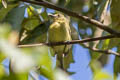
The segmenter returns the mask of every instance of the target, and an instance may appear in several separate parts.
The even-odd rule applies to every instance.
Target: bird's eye
[[[60,17],[59,13],[57,16]]]

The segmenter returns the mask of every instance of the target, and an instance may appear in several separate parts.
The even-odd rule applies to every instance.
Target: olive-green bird
[[[63,14],[59,13],[57,14],[52,14],[48,15],[52,18],[52,23],[49,28],[48,31],[48,38],[49,42],[54,42],[67,41],[71,41],[72,40],[71,37],[71,32],[70,28],[69,21]],[[58,66],[62,68],[63,69],[64,69],[64,65],[62,64],[64,64],[63,57],[64,59],[64,54],[68,52],[71,47],[71,45],[62,45],[58,46],[54,46],[52,47],[53,49],[57,55],[57,60],[61,62],[58,62]]]

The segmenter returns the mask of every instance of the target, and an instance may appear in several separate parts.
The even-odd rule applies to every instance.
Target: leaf
[[[94,58],[90,61],[89,65],[93,73],[93,76],[97,70],[101,70],[101,65],[99,61],[97,59],[96,61],[96,57],[98,59],[99,56],[95,57],[94,55],[95,58]],[[96,54],[98,53],[94,53],[92,54]]]
[[[105,25],[110,25],[111,23],[110,9],[111,0],[103,0],[102,4],[101,5],[98,9],[98,16],[96,17],[98,17],[100,22],[101,22]],[[96,30],[94,34],[94,37],[99,37],[103,35],[103,30],[102,30],[98,28],[96,28]],[[93,48],[97,47],[97,45],[98,45],[100,41],[94,41],[94,45]]]
[[[20,31],[21,27],[21,24],[24,18],[25,9],[26,7],[25,6],[19,7],[19,6],[14,8],[10,11],[9,11],[4,20],[4,22],[6,22],[12,25],[12,29],[18,31]]]
[[[50,71],[46,68],[41,66],[39,70],[41,75],[42,75],[51,80],[55,80],[52,78],[54,77],[53,74],[54,76],[53,72]]]
[[[24,19],[22,23],[22,28],[24,28],[26,30],[31,31],[40,24],[40,23],[39,19],[38,19],[33,16],[34,17],[28,18],[24,18]]]
[[[71,34],[72,40],[79,40],[79,36],[77,31],[73,26],[69,27],[71,28]]]
[[[47,46],[41,46],[37,47],[31,47],[21,48],[21,52],[22,51],[26,54],[30,56],[31,56],[31,57],[35,63],[36,63],[38,67],[43,67],[49,70],[50,72],[52,69],[52,63],[51,54],[47,53],[49,52],[49,47]]]
[[[113,71],[114,69],[114,80],[117,80],[117,78],[120,72],[120,57],[119,56],[115,56],[114,65],[113,69],[114,67]],[[116,47],[118,47],[118,52],[120,52],[120,45]]]
[[[52,71],[52,62],[50,54],[48,54],[48,49],[50,49],[46,46],[43,46],[36,48],[34,52],[33,53],[35,54],[32,54],[33,58],[35,61],[36,62],[37,62],[39,66],[42,66],[50,71]]]
[[[9,76],[5,76],[1,78],[3,79],[0,80],[28,80],[28,73],[17,73],[11,72]]]
[[[8,39],[10,35],[11,29],[10,25],[8,24],[0,24],[0,39],[5,38],[3,39]]]
[[[4,24],[5,25],[1,24],[0,25],[0,50],[5,56],[10,58],[11,60],[12,67],[13,71],[18,72],[23,72],[29,70],[32,66],[33,68],[34,62],[29,55],[27,55],[22,51],[14,46],[9,42],[8,43],[8,39],[10,35],[12,33],[9,33],[13,30],[10,30],[10,25]],[[8,38],[6,38],[7,36]]]
[[[27,37],[24,38],[21,42],[21,44],[33,43],[46,42],[47,38],[47,32],[50,22],[48,21],[46,21],[42,23],[37,26],[35,26],[35,28],[33,30],[29,31],[28,30]]]
[[[71,80],[70,77],[63,71],[58,69],[54,71],[54,80]]]
[[[3,8],[3,6],[0,10],[0,14],[1,12],[0,17],[0,21],[2,21],[11,9],[18,5],[19,4],[11,4],[13,5],[8,5],[8,8]]]
[[[100,22],[103,22],[104,25],[110,25],[111,22],[110,9],[108,11],[108,7],[109,7],[111,2],[109,1],[111,0],[103,0],[101,4],[98,9],[98,15],[97,16]],[[97,65],[93,65],[96,60],[96,64],[97,63],[100,65],[98,66],[102,68],[102,66],[103,66],[107,63],[108,59],[108,55],[103,54],[96,52],[91,51],[91,60],[90,65],[92,70],[94,71],[94,67]],[[94,41],[93,44],[93,48],[104,49],[108,48],[108,44],[109,44],[108,40],[106,40],[103,42],[99,40],[100,41]],[[96,30],[94,34],[94,37],[100,37],[105,34],[103,34],[104,31],[98,28],[96,28]]]
[[[120,57],[116,56],[114,62],[114,80],[117,80],[118,75],[120,72],[120,68],[119,70],[120,64]]]
[[[1,79],[1,78],[3,78],[3,76],[7,75],[5,73],[5,69],[3,65],[1,63],[0,66],[0,79],[4,80],[3,79]]]
[[[7,57],[4,55],[2,55],[4,54],[0,52],[0,63]]]
[[[66,2],[65,3],[65,7],[68,3],[69,5],[70,0],[65,0]]]
[[[28,17],[30,17],[34,16],[34,8],[31,6],[30,5],[27,9]]]
[[[7,0],[2,0],[2,4],[6,9],[7,7]]]
[[[67,3],[66,7],[69,9],[73,11],[80,12],[82,11],[82,8],[84,4],[84,1],[78,0],[70,0],[69,3]],[[66,0],[62,1],[60,0],[61,4],[63,1],[65,3],[65,1]],[[60,6],[60,3],[59,4]],[[80,4],[82,5],[79,5]],[[62,6],[63,6],[63,5],[62,4]]]
[[[29,48],[23,48],[21,49],[27,53],[27,54],[31,55],[32,59],[36,62],[37,66],[38,67],[34,67],[34,71],[35,70],[41,74],[39,75],[42,75],[52,80],[53,80],[53,66],[51,56],[52,55],[48,53],[49,49],[47,46],[41,46],[39,47],[35,47],[31,48],[33,47]]]
[[[105,72],[100,71],[98,70],[94,76],[93,80],[112,80],[112,76],[109,74]]]
[[[18,72],[26,72],[32,68],[30,67],[34,67],[32,66],[36,64],[35,63],[31,58],[31,57],[27,55],[25,55],[25,53],[16,48],[6,41],[7,40],[0,39],[0,46],[1,50],[6,56],[10,57],[12,61],[11,62],[13,71]]]
[[[72,47],[69,52],[70,53],[66,53],[68,54],[64,57],[64,64],[63,65],[65,70],[67,71],[67,70],[72,62],[73,64],[74,62],[72,50]]]
[[[111,10],[112,24],[112,28],[117,31],[120,31],[120,17],[119,14],[120,16],[120,11],[117,9],[120,8],[119,3],[120,5],[120,0],[113,0],[111,6],[112,7]],[[120,39],[118,38],[113,38],[115,39],[111,39],[109,44],[109,48],[112,48],[116,46],[119,46],[120,42],[119,41]]]

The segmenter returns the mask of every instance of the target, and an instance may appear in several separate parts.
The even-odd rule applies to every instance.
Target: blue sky
[[[84,48],[81,46],[76,44],[74,45],[75,49],[74,47],[74,54],[73,52],[74,56],[75,63],[71,64],[69,70],[70,71],[77,72],[75,74],[70,77],[74,80],[92,80],[92,72],[90,68],[91,67],[87,67],[90,61],[89,52],[89,50],[85,48]],[[104,66],[106,67],[103,67],[102,71],[105,72],[106,72],[110,75],[112,76],[113,74],[113,65],[115,57],[114,55],[109,55],[109,58],[108,63]],[[111,49],[114,51],[116,51],[116,48]],[[117,79],[120,80],[120,77]]]
[[[69,71],[77,72],[75,74],[71,76],[73,80],[91,80],[92,78],[92,73],[90,68],[88,67],[87,67],[89,63],[90,59],[89,54],[89,50],[84,48],[79,45],[75,44],[77,45],[74,45],[74,57],[75,63],[71,64],[70,67]]]

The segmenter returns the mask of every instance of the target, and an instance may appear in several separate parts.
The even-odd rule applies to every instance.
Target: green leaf
[[[2,53],[0,51],[0,63],[7,57]]]
[[[109,5],[110,7],[111,0],[103,0],[103,1],[99,7],[98,9],[98,13],[97,17],[98,17],[100,22],[101,22],[105,25],[110,25],[111,24],[111,20],[110,9],[108,10]],[[98,28],[96,28],[96,30],[94,34],[94,37],[101,37],[103,34],[104,30],[102,30]],[[99,41],[95,41],[93,42],[94,44],[93,48],[94,46],[94,48],[98,46],[97,45],[101,42]]]
[[[71,28],[71,34],[72,40],[79,40],[79,36],[77,31],[73,26],[69,27]]]
[[[38,73],[38,70],[40,74],[52,80],[53,80],[53,65],[51,57],[51,54],[48,53],[49,49],[47,46],[40,46],[40,47],[26,48],[22,48],[22,49],[25,53],[29,54],[36,63],[37,65],[37,69],[35,66],[35,69]]]
[[[33,30],[34,28],[40,24],[39,18],[38,20],[37,18],[33,16],[34,17],[28,18],[24,18],[22,25],[23,28],[29,31]]]
[[[11,30],[11,26],[8,24],[0,24],[0,39],[4,38],[2,39],[8,39],[10,35]]]
[[[0,79],[3,80],[2,78],[6,75],[5,73],[5,69],[3,65],[1,63],[0,66]]]
[[[10,24],[11,24],[12,28],[12,30],[20,31],[21,27],[21,24],[24,18],[25,9],[26,7],[25,6],[19,7],[19,6],[14,8],[10,11],[9,11],[4,20],[4,22],[6,22]]]
[[[4,53],[4,55],[5,55],[10,58],[11,58],[12,62],[11,61],[12,66],[13,67],[11,67],[14,72],[19,72],[20,73],[24,72],[28,72],[31,68],[32,67],[36,64],[35,63],[31,57],[32,56],[30,56],[26,54],[22,51],[9,43],[7,43],[9,42],[3,39],[0,39],[0,48],[2,53]]]
[[[53,71],[51,71],[46,68],[41,66],[39,69],[41,75],[42,75],[46,77],[51,80],[54,80],[53,77],[54,76]]]
[[[31,6],[30,5],[27,9],[28,17],[30,17],[34,16],[34,8]]]
[[[65,6],[68,8],[73,11],[80,12],[82,11],[82,8],[84,4],[84,1],[78,0],[70,0],[70,2]],[[65,4],[65,0],[64,1],[62,0],[63,1],[60,0],[59,6],[61,2],[62,3],[64,2]],[[82,5],[79,5],[80,4]],[[64,5],[62,5],[62,6],[63,6]]]
[[[114,70],[113,68],[114,72],[114,80],[117,80],[117,78],[120,72],[120,57],[119,56],[115,56],[114,65]],[[118,52],[120,52],[120,45],[116,48],[118,48]]]
[[[120,31],[120,15],[119,17],[120,13],[120,10],[118,10],[120,7],[119,3],[120,5],[120,0],[113,0],[112,3],[111,8],[112,6],[111,10],[112,24],[112,28],[117,31]],[[109,48],[112,48],[116,46],[119,46],[120,42],[119,43],[120,39],[114,38],[115,39],[111,39],[109,44]]]
[[[68,54],[64,57],[64,65],[63,65],[65,70],[67,70],[72,62],[73,64],[74,62],[72,50],[72,47],[69,52],[70,53],[66,53]]]
[[[114,80],[117,80],[118,75],[120,72],[120,57],[116,56],[114,62]]]
[[[2,21],[11,9],[18,5],[19,4],[11,4],[13,5],[8,5],[8,8],[3,8],[3,6],[0,10],[0,14],[1,12],[0,17],[0,21]]]
[[[94,76],[93,80],[113,80],[111,75],[105,72],[104,72],[98,70]]]
[[[24,38],[21,42],[21,44],[36,43],[43,42],[46,42],[47,38],[47,31],[49,27],[50,22],[48,21],[46,21],[42,23],[37,26],[35,26],[35,28],[33,30],[29,31],[28,30],[27,37]],[[37,25],[37,24],[36,23],[36,25]]]
[[[98,17],[100,22],[103,22],[104,25],[110,25],[111,21],[110,11],[107,10],[109,5],[110,5],[110,0],[102,0],[102,2],[98,9],[98,13],[97,17]],[[97,64],[98,62],[100,67],[101,67],[105,65],[107,63],[108,59],[108,55],[106,55],[102,53],[95,52],[91,51],[91,59],[92,59],[90,63],[90,64],[94,64],[94,63],[96,59]],[[99,41],[94,41],[93,44],[93,48],[103,49],[103,50],[108,48],[109,42],[109,40],[102,41],[98,40]],[[104,31],[98,28],[96,28],[96,31],[94,33],[94,37],[100,37],[104,35],[103,33]],[[92,66],[91,67],[93,71],[94,69],[94,68],[96,65]]]
[[[2,77],[2,79],[0,80],[28,80],[28,73],[18,73],[10,72],[10,74],[11,75]]]

